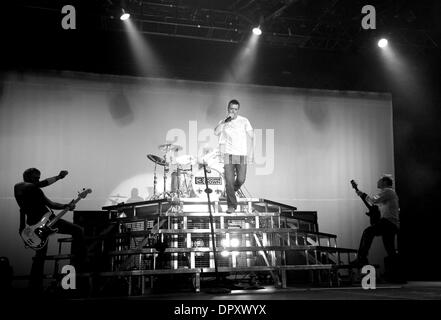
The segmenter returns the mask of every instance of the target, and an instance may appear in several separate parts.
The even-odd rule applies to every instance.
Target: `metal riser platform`
[[[338,270],[336,266],[349,264],[350,256],[356,254],[355,250],[338,248],[336,236],[319,232],[316,212],[298,211],[295,207],[260,198],[240,198],[237,212],[230,214],[226,213],[226,201],[216,201],[211,205],[216,244],[218,272],[230,274],[245,273],[269,273],[275,286],[287,287],[287,273],[294,271],[309,271],[310,279],[316,274],[319,281],[324,274],[328,285],[338,284]],[[198,283],[201,277],[212,276],[215,271],[215,264],[208,206],[208,202],[198,198],[185,198],[183,199],[162,199],[105,207],[101,208],[109,213],[109,223],[113,225],[113,233],[99,235],[90,240],[95,245],[108,246],[100,258],[100,265],[107,265],[106,269],[93,271],[95,275],[106,277],[124,276],[129,278],[142,277],[140,281],[144,283],[144,276],[158,276],[178,274],[188,274],[195,279],[194,283]],[[69,243],[71,239],[60,239],[59,254],[52,257],[55,262],[54,275],[59,272],[61,260],[66,259],[71,255],[63,255],[63,244]]]

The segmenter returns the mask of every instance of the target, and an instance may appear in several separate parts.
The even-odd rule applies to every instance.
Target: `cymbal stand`
[[[164,168],[163,173],[164,171],[163,178],[164,182],[163,187],[163,194],[165,198],[166,190],[166,183],[168,171],[168,168],[165,164]]]
[[[155,198],[157,194],[157,175],[156,171],[157,167],[157,165],[155,162],[154,171],[154,187],[153,194],[152,198]]]
[[[149,198],[149,200],[156,200],[158,198],[157,191],[157,165],[155,161],[154,170],[154,176],[153,181],[154,179],[153,186],[153,193]]]
[[[168,164],[167,164],[164,165],[163,174],[164,185],[163,188],[163,193],[158,196],[158,198],[164,198],[171,197],[170,193],[166,191],[167,179],[167,175],[169,171],[169,167]],[[164,162],[166,163],[166,153],[164,156]]]

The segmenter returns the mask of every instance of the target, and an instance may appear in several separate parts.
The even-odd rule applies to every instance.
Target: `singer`
[[[226,119],[220,121],[214,130],[215,135],[219,136],[219,148],[223,155],[227,202],[228,206],[227,213],[234,213],[237,208],[237,202],[236,193],[244,183],[246,178],[247,162],[251,162],[253,158],[254,135],[252,126],[247,118],[238,115],[240,104],[237,100],[231,100],[228,104],[228,114]]]

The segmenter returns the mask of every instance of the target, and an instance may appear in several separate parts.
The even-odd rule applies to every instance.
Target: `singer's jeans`
[[[239,190],[244,183],[246,178],[247,162],[247,157],[237,155],[225,154],[224,159],[224,167],[226,190],[228,208],[237,208],[237,201],[236,197],[235,192]]]

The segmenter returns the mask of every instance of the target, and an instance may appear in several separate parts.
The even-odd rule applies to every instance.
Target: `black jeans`
[[[76,272],[82,272],[82,268],[87,254],[83,227],[61,219],[52,227],[59,229],[57,233],[72,235],[73,241],[72,240],[71,253],[75,256],[71,259],[71,263],[75,268]],[[41,290],[43,285],[44,267],[45,261],[44,257],[47,255],[48,242],[44,247],[36,252],[31,268],[30,281],[30,287],[35,290]]]
[[[226,187],[227,203],[229,208],[237,209],[237,200],[235,194],[240,188],[244,183],[246,178],[247,164],[247,156],[242,156],[227,154],[225,154],[224,163],[225,183]]]
[[[384,246],[389,257],[395,256],[395,236],[398,232],[398,228],[391,222],[385,218],[381,218],[378,223],[365,229],[363,233],[361,238],[360,245],[358,253],[358,257],[363,259],[367,258],[370,247],[375,236],[382,236]]]

